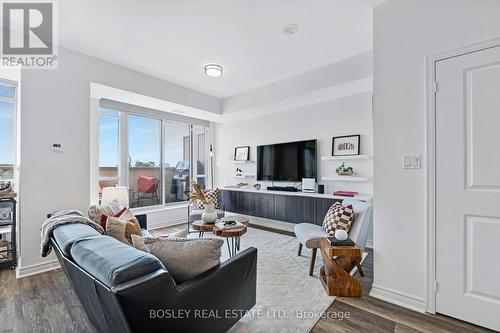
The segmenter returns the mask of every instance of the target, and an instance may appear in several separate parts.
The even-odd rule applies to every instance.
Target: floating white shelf
[[[251,178],[256,176],[254,175],[250,175],[236,176],[235,174],[235,178]]]
[[[355,182],[365,182],[370,180],[371,179],[370,177],[354,176],[329,176],[327,177],[322,177],[322,180],[325,181],[336,181]]]
[[[231,161],[235,164],[248,164],[256,162],[254,161],[239,161],[233,160]]]
[[[372,156],[366,155],[349,155],[347,156],[323,156],[322,155],[321,160],[326,161],[330,161],[339,160],[337,161],[346,160],[367,159],[368,159]]]

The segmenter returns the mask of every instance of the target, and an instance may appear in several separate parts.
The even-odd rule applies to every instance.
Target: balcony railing
[[[161,173],[160,167],[129,167],[129,175],[128,179],[130,204],[131,208],[138,207],[142,207],[162,204],[162,190],[165,190],[165,203],[171,203],[185,201],[185,199],[178,195],[179,188],[177,183],[173,180],[173,176],[177,173],[175,168],[165,168],[164,181],[160,183]],[[116,180],[110,180],[114,177],[118,177],[118,167],[99,167],[99,174],[100,178],[99,183],[100,188],[108,187],[118,185]],[[152,179],[157,179],[156,186],[139,185],[139,176],[146,177],[151,183]]]
[[[13,164],[0,164],[0,180],[9,179],[9,180],[14,178],[14,168]]]

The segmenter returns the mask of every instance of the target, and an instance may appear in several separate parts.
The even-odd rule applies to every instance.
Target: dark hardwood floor
[[[369,254],[362,265],[365,276],[361,277],[358,272],[354,275],[363,287],[363,296],[359,298],[339,297],[332,304],[327,311],[327,319],[320,319],[311,331],[311,333],[332,333],[341,332],[345,333],[356,332],[365,332],[369,333],[386,332],[406,333],[415,332],[439,332],[443,333],[448,332],[452,333],[487,332],[494,332],[456,319],[440,315],[435,315],[419,313],[369,296],[373,279],[373,251],[370,249],[365,249]],[[339,313],[346,314],[347,312],[351,315],[342,319],[334,319],[339,317]],[[306,251],[303,255],[309,255]]]
[[[20,332],[24,333],[37,332],[52,332],[56,333],[75,332],[96,332],[89,322],[79,302],[63,272],[60,269],[20,279],[15,279],[15,272],[10,270],[0,270],[0,333]],[[373,279],[373,257],[370,249],[369,255],[362,264],[366,277],[356,276],[362,285],[364,295],[360,298],[337,298],[327,311],[327,316],[319,320],[311,332],[315,333],[356,332],[395,332],[399,333],[414,332],[492,332],[482,328],[457,320],[443,316],[418,313],[368,296]],[[339,315],[348,313],[350,317],[339,320]],[[309,255],[309,251],[303,251],[303,255]],[[169,231],[177,231],[174,227]]]

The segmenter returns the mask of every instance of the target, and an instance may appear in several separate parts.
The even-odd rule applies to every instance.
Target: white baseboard
[[[371,290],[369,294],[372,297],[391,303],[413,310],[418,312],[425,313],[426,307],[426,303],[425,299],[412,295],[388,288],[379,286],[373,284]]]
[[[51,260],[51,261],[35,264],[27,266],[22,266],[18,267],[16,277],[19,278],[23,278],[29,276],[34,275],[53,270],[60,268],[60,264],[59,264],[58,260]]]

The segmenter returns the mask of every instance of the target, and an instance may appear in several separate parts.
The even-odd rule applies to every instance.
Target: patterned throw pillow
[[[113,216],[120,212],[124,207],[123,207],[119,204],[117,200],[114,200],[106,204],[98,206],[97,205],[93,205],[89,207],[88,214],[90,219],[97,223],[100,223],[102,215],[109,216]]]
[[[217,189],[206,191],[205,194],[206,198],[212,202],[214,203],[215,209],[220,209],[220,206],[218,200],[218,188],[215,188]],[[203,210],[205,207],[204,203],[198,200],[197,203],[196,209],[199,210]]]
[[[323,228],[330,236],[334,236],[336,229],[342,229],[348,232],[354,219],[354,213],[352,205],[344,206],[340,203],[336,203],[331,206],[326,215],[323,222]]]

